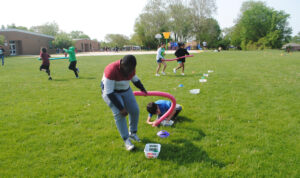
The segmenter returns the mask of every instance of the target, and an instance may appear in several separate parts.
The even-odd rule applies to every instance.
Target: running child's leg
[[[158,63],[157,71],[156,69],[156,73],[157,75],[159,71],[161,66],[161,63],[158,62],[157,65]]]
[[[163,62],[162,60],[163,65],[164,65],[162,73],[163,72],[164,74],[165,68],[166,70],[167,65],[164,60]]]
[[[76,65],[77,61],[72,61],[71,63],[70,61],[69,70],[73,70],[76,77],[77,79],[78,77],[78,73],[77,72]]]

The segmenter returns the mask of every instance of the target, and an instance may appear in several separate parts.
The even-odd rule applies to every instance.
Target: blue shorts
[[[158,63],[162,63],[162,58],[161,58],[156,61]]]

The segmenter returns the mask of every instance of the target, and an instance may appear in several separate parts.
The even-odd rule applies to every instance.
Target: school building
[[[75,40],[75,44],[74,46],[78,51],[79,52],[89,52],[100,51],[100,43],[94,40],[86,39],[73,39],[74,42]]]
[[[5,30],[0,30],[0,35],[4,36],[5,40],[4,39],[4,44],[3,46],[6,52],[5,55],[9,55],[13,56],[18,55],[39,55],[41,47],[43,47],[47,48],[49,54],[54,53],[55,53],[55,49],[52,45],[52,41],[54,40],[54,37],[52,36],[42,34],[23,30],[17,29],[3,29]]]

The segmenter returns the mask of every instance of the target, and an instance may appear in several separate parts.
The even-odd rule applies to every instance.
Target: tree
[[[209,19],[205,19],[202,23],[203,26],[199,29],[196,35],[197,39],[197,40],[206,41],[209,48],[214,48],[218,47],[218,42],[220,39],[221,30],[219,25],[217,21],[216,20],[212,18],[207,18]]]
[[[24,30],[28,31],[28,28],[23,26],[16,26],[13,22],[11,25],[7,25],[6,29],[17,29]],[[2,29],[5,29],[4,25],[3,24]]]
[[[5,37],[2,35],[0,35],[0,45],[4,45]]]
[[[195,34],[196,38],[196,40],[200,40],[202,41],[204,40],[202,36],[207,32],[206,29],[207,29],[206,25],[211,23],[212,21],[207,19],[212,19],[212,15],[216,12],[217,7],[216,6],[216,1],[214,0],[190,0],[191,18],[192,19],[193,33]]]
[[[64,32],[62,32],[60,33],[55,36],[55,41],[54,39],[53,43],[56,48],[67,48],[73,45],[74,45],[74,43],[71,38],[70,35]]]
[[[142,42],[142,46],[149,48],[156,48],[158,44],[158,42],[155,38],[156,34],[169,31],[170,24],[169,23],[169,16],[166,12],[166,2],[162,0],[149,0],[144,9],[142,14],[140,14],[138,18],[137,18],[134,26],[134,30],[136,34],[138,37],[135,36],[135,39]]]
[[[183,4],[182,0],[169,0],[169,5],[167,9],[167,12],[170,16],[170,30],[174,33],[175,41],[185,41],[192,35],[191,31],[192,27],[191,13],[191,9],[187,7]]]
[[[59,31],[59,27],[57,23],[55,22],[53,22],[51,23],[48,22],[42,25],[37,26],[33,26],[30,28],[30,32],[31,31],[39,33],[48,35],[55,36],[57,35]]]
[[[298,34],[293,37],[291,41],[292,42],[300,44],[300,32],[298,32]]]
[[[121,48],[125,45],[129,43],[129,38],[127,36],[120,34],[107,34],[105,37],[106,42],[108,43],[110,47],[116,47],[116,46]]]
[[[287,20],[290,16],[283,11],[277,11],[272,8],[268,7],[264,2],[257,1],[247,1],[242,4],[241,10],[241,14],[237,21],[237,23],[235,26],[232,38],[233,42],[235,46],[240,46],[244,49],[253,48],[280,48],[284,42],[286,42],[290,39],[291,29],[288,25]]]
[[[72,39],[90,39],[90,37],[82,32],[83,31],[71,31],[71,33],[70,34]]]

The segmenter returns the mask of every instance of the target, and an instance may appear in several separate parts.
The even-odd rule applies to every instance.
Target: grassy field
[[[167,76],[155,77],[155,55],[137,55],[137,74],[148,91],[162,91],[171,93],[184,108],[174,126],[153,128],[146,123],[146,104],[160,97],[136,97],[140,109],[139,136],[143,142],[135,143],[136,151],[130,152],[125,150],[124,144],[117,131],[111,111],[101,98],[99,85],[105,65],[121,58],[121,56],[78,57],[78,63],[80,79],[76,79],[73,73],[67,69],[69,62],[64,60],[51,61],[51,69],[53,81],[48,81],[46,73],[39,71],[40,62],[33,58],[23,57],[14,57],[6,58],[5,66],[0,68],[0,177],[300,177],[300,53],[284,54],[280,51],[262,51],[258,52],[224,52],[218,53],[208,52],[196,54],[194,58],[187,59],[185,75],[173,74],[172,69],[176,66],[176,62],[168,62]],[[159,158],[152,160],[145,158],[143,150],[146,143],[159,143],[163,146]],[[215,71],[209,75],[207,83],[199,83],[199,78],[209,70]],[[160,138],[155,134],[161,130],[167,130],[171,135],[165,139]],[[201,89],[198,95],[189,94],[189,89]],[[167,58],[175,57],[168,54]],[[183,87],[177,86],[183,83]],[[133,86],[133,90],[138,90]]]

